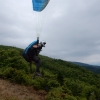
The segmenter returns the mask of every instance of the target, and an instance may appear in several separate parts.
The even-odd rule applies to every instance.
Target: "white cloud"
[[[36,39],[38,30],[40,33],[40,40],[44,40],[47,42],[46,46],[41,53],[47,56],[70,61],[79,61],[88,63],[93,64],[99,64],[100,46],[100,38],[99,40],[100,34],[100,5],[100,1],[98,0],[93,0],[89,1],[85,0],[62,0],[64,1],[58,0],[50,0],[49,4],[48,5],[41,15],[41,20],[38,25],[36,19],[37,19],[36,15],[32,9],[32,1],[24,0],[9,0],[0,0],[0,43],[6,45],[10,45],[25,48],[28,44]],[[36,32],[36,29],[39,25],[40,23],[42,28],[43,27],[43,31],[39,30],[41,29],[40,27]]]

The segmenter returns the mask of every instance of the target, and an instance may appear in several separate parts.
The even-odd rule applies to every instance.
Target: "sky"
[[[42,41],[46,41],[46,46],[42,51],[40,54],[53,58],[57,59],[61,59],[67,61],[72,61],[85,63],[95,65],[100,65],[100,0],[50,0],[50,1],[46,7],[42,12],[38,12],[33,11],[32,5],[32,1],[30,0],[0,0],[0,45],[7,45],[25,49],[32,41],[36,40],[37,36],[39,36],[41,42]]]

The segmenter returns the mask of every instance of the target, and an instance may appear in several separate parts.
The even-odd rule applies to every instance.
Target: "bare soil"
[[[32,88],[34,87],[29,87],[20,85],[13,83],[10,82],[6,80],[0,79],[0,100],[45,100],[45,97],[47,93],[45,91],[41,90],[37,91]]]

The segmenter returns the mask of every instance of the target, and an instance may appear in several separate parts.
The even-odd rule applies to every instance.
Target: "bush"
[[[63,93],[61,88],[54,88],[53,90],[52,88],[52,92],[51,90],[46,97],[46,100],[78,100],[73,96],[71,96],[66,93]]]
[[[31,80],[29,76],[23,72],[24,71],[19,70],[9,67],[6,69],[5,70],[3,74],[3,78],[8,79],[13,82],[20,84],[28,85],[31,84]]]
[[[51,88],[55,88],[60,86],[61,85],[57,82],[59,81],[53,80],[48,80],[50,81],[46,84]]]

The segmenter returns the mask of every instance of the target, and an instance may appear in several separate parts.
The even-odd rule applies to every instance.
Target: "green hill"
[[[47,94],[45,97],[45,100],[99,100],[100,98],[100,74],[96,74],[86,69],[74,64],[70,62],[64,61],[60,59],[55,59],[41,55],[39,55],[42,61],[41,72],[43,75],[43,77],[37,77],[33,78],[32,76],[35,70],[35,64],[33,64],[32,69],[32,73],[30,73],[30,70],[29,63],[28,63],[23,59],[22,55],[23,49],[18,48],[9,46],[5,46],[1,45],[0,48],[0,78],[11,81],[11,82],[27,86],[31,86],[32,87],[36,90],[42,90],[48,93]]]

